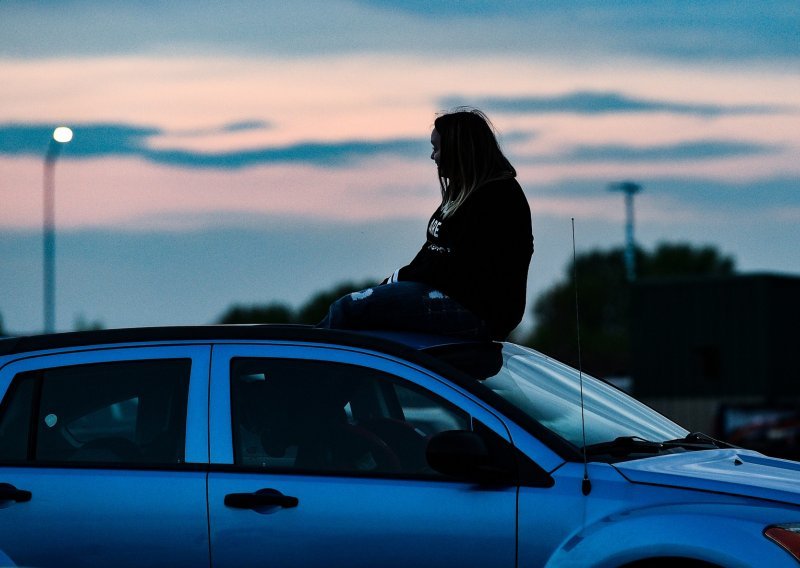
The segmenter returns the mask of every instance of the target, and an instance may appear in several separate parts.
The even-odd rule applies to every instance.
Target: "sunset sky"
[[[296,307],[311,295],[340,281],[383,277],[412,258],[424,240],[426,223],[440,196],[428,138],[436,113],[462,104],[480,107],[491,117],[531,204],[536,247],[530,274],[528,303],[561,276],[572,252],[570,218],[575,217],[578,251],[623,244],[623,195],[608,190],[609,183],[633,179],[645,188],[636,198],[636,240],[647,249],[663,241],[713,245],[736,259],[739,270],[800,275],[800,8],[797,0],[750,2],[699,0],[572,2],[510,0],[261,2],[5,0],[0,5],[0,309],[6,331],[26,333],[42,329],[42,163],[54,126],[70,125],[76,134],[56,163],[57,329],[70,331],[79,320],[101,322],[105,327],[211,323],[232,303],[284,302]]]

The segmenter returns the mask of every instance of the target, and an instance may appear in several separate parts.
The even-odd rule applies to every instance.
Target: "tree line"
[[[541,294],[534,302],[532,308],[536,323],[533,332],[521,342],[573,366],[577,366],[576,293],[574,274],[577,274],[578,307],[583,365],[595,375],[604,376],[627,373],[630,363],[631,283],[627,280],[623,246],[607,250],[594,250],[578,255],[574,263],[570,261],[565,268],[562,279]],[[689,276],[696,277],[723,276],[735,274],[735,263],[733,257],[723,254],[711,246],[696,247],[685,243],[662,243],[650,252],[637,247],[635,253],[637,279]]]
[[[626,372],[630,361],[630,318],[631,284],[626,277],[623,246],[607,249],[595,249],[578,255],[567,263],[562,278],[535,299],[531,308],[535,321],[533,331],[525,337],[516,336],[515,341],[542,351],[573,366],[577,364],[576,304],[574,276],[577,272],[581,340],[584,364],[594,375],[605,376]],[[735,260],[711,246],[696,246],[686,243],[662,243],[649,251],[638,247],[635,252],[637,279],[682,276],[709,276],[732,275],[735,270]],[[375,280],[344,282],[314,295],[297,309],[283,303],[248,305],[236,304],[227,309],[215,323],[250,323],[317,324],[326,314],[330,303],[348,293],[375,285]],[[531,275],[535,278],[535,263]]]
[[[249,324],[262,323],[285,324],[304,324],[313,325],[321,321],[325,316],[331,303],[346,294],[376,285],[377,280],[368,280],[364,281],[347,281],[336,284],[333,288],[321,291],[315,294],[296,310],[284,302],[275,302],[251,305],[235,304],[228,308],[218,319],[215,323],[222,324]]]
[[[631,284],[626,277],[623,246],[609,249],[596,249],[579,254],[566,264],[562,278],[536,298],[530,308],[535,321],[532,331],[526,335],[515,334],[514,341],[532,347],[573,366],[577,365],[576,303],[574,276],[577,272],[578,303],[583,365],[594,374],[604,376],[627,373],[630,362]],[[735,260],[712,246],[696,246],[685,243],[661,243],[652,250],[636,248],[635,255],[638,279],[683,276],[722,276],[735,274]],[[248,305],[235,303],[214,322],[222,324],[251,324],[262,323],[314,325],[324,318],[331,303],[345,294],[375,285],[376,280],[340,282],[329,289],[318,292],[297,308],[281,302]],[[86,322],[81,319],[75,323],[78,329],[97,329],[103,326],[98,322]],[[0,336],[4,335],[2,315],[0,316]],[[536,278],[535,263],[530,277]]]

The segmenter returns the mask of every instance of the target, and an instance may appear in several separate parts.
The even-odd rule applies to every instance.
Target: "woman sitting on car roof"
[[[342,329],[391,329],[500,340],[505,339],[521,320],[525,309],[527,275],[533,249],[530,209],[525,194],[516,179],[516,171],[501,151],[488,118],[479,110],[460,108],[436,118],[431,135],[432,159],[437,165],[442,201],[428,222],[426,241],[411,263],[396,270],[379,285],[344,296],[330,306],[328,315],[318,326]]]

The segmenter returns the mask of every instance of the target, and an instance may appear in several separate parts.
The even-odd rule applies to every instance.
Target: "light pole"
[[[52,333],[55,329],[55,198],[54,171],[56,161],[62,145],[72,141],[73,131],[67,127],[61,126],[55,129],[49,143],[44,163],[43,202],[43,246],[44,250],[43,265],[44,295],[44,333]]]
[[[634,215],[633,198],[635,194],[642,190],[641,185],[628,181],[610,184],[609,189],[613,191],[621,191],[625,194],[626,216],[625,232],[626,240],[625,256],[624,256],[626,271],[626,275],[629,282],[634,281],[636,274],[635,259],[634,220]]]

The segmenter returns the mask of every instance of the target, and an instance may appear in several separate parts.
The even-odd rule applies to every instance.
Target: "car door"
[[[0,411],[0,555],[19,566],[60,567],[208,566],[206,497],[208,372],[211,348],[199,345],[101,349],[30,357],[11,362],[0,370],[0,392],[5,393]]]
[[[480,427],[506,445],[509,436],[500,420],[471,398],[427,374],[386,357],[346,349],[284,345],[225,345],[213,347],[210,424],[211,470],[208,477],[212,564],[217,568],[249,566],[302,567],[486,566],[507,567],[515,566],[517,486],[483,486],[445,478],[428,467],[424,457],[427,440],[439,431]]]

